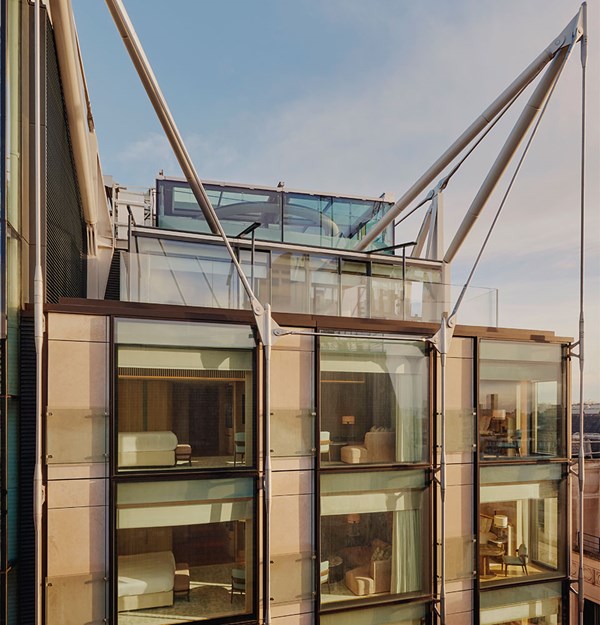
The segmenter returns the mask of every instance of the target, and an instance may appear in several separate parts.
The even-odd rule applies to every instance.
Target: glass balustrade
[[[345,317],[423,322],[438,322],[444,312],[450,312],[461,288],[442,283],[441,267],[407,259],[405,277],[400,259],[394,264],[343,258],[325,253],[261,248],[263,249],[236,249],[241,265],[256,296],[263,305],[270,303],[275,312],[327,315]],[[250,309],[249,301],[236,271],[223,245],[205,242],[177,241],[137,236],[138,253],[121,252],[121,301],[128,301],[228,309]],[[469,287],[459,313],[457,322],[489,326],[496,325],[497,292],[493,289]]]

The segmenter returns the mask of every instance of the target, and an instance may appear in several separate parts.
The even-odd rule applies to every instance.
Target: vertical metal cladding
[[[86,297],[86,233],[78,182],[74,164],[53,32],[50,22],[46,19],[46,178],[45,182],[46,196],[46,234],[47,238],[46,267],[46,298],[48,302],[55,303],[62,297]]]
[[[121,256],[119,250],[114,251],[109,273],[104,299],[109,300],[120,300],[120,286]]]
[[[36,456],[35,441],[36,408],[35,403],[36,374],[35,361],[34,328],[33,317],[23,316],[21,320],[20,333],[20,391],[19,448],[19,537],[18,586],[19,624],[34,623],[35,559],[35,537],[33,519],[33,476]]]

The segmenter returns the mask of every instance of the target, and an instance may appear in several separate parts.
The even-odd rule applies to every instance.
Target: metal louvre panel
[[[249,372],[241,370],[200,370],[178,369],[150,368],[126,367],[119,367],[118,373],[119,377],[142,378],[173,379],[200,379],[204,380],[209,379],[230,379],[235,380],[244,379]]]
[[[46,298],[48,302],[55,303],[62,297],[86,297],[86,239],[80,194],[72,154],[69,131],[67,122],[53,32],[49,20],[46,19],[46,233],[47,240],[46,265]]]

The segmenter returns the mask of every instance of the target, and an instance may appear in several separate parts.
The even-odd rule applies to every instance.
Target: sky
[[[579,9],[579,2],[568,0],[423,0],[174,0],[124,0],[127,9],[200,176],[205,179],[272,185],[282,181],[291,188],[374,196],[387,192],[397,199],[529,63],[562,31]],[[560,336],[578,337],[582,73],[578,45],[565,66],[531,148],[473,278],[473,285],[499,289],[499,326],[551,330]],[[104,170],[123,186],[151,187],[159,170],[180,177],[181,172],[104,3],[99,0],[72,0]],[[586,161],[585,312],[586,318],[584,400],[600,400],[600,0],[588,2],[589,52],[586,89],[587,125]],[[526,101],[521,98],[453,178],[443,197],[447,246]],[[460,286],[465,281],[509,181],[505,175],[453,263],[451,282]],[[419,212],[396,230],[397,241],[411,241],[419,224]],[[577,362],[573,368],[573,401],[579,401]]]

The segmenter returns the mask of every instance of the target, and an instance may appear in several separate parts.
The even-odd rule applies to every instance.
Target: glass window
[[[257,190],[211,184],[206,184],[205,189],[227,235],[234,237],[238,236],[247,228],[258,222],[256,238],[260,240],[281,241],[281,192],[274,190]],[[170,180],[157,180],[158,207],[157,216],[157,224],[159,228],[208,233],[210,229],[187,182]]]
[[[357,625],[422,625],[429,611],[426,605],[420,604],[418,605],[390,605],[356,609],[351,612],[338,612],[330,614],[321,614],[320,619],[320,625]]]
[[[352,248],[364,235],[368,225],[372,226],[388,211],[392,203],[298,193],[284,193],[284,242],[328,248]],[[371,246],[374,249],[391,245],[393,241],[393,229],[388,227]]]
[[[311,313],[311,304],[310,287],[308,278],[310,274],[308,270],[309,256],[304,254],[297,254],[285,252],[279,253],[273,252],[271,258],[271,292],[272,298],[271,302],[274,310],[284,312]]]
[[[206,183],[205,190],[227,234],[234,237],[257,222],[256,236],[258,240],[276,241],[330,248],[352,248],[381,218],[393,206],[390,202],[323,196],[306,193],[290,193],[276,189],[257,189]],[[157,224],[159,228],[208,233],[210,229],[187,182],[162,179],[157,181]],[[370,246],[373,250],[393,244],[393,226],[389,225]]]
[[[151,302],[177,305],[240,309],[249,307],[244,298],[244,290],[228,253],[221,245],[203,244],[155,239],[148,237],[136,237],[139,253],[131,254],[122,251],[123,271],[121,283],[121,298],[130,301]],[[256,253],[256,262],[264,263],[264,255]]]
[[[424,472],[412,470],[401,472],[379,472],[321,474],[321,517],[320,582],[322,604],[393,595],[417,595],[427,592],[426,583],[428,567],[429,539],[428,491]]]
[[[480,625],[558,625],[563,623],[562,608],[562,586],[560,582],[549,584],[522,586],[485,592],[480,595]]]
[[[254,590],[254,480],[249,478],[186,481],[134,482],[117,484],[116,537],[117,561],[116,565],[118,621],[120,625],[151,622],[157,625],[190,622],[222,616],[253,613]]]
[[[482,584],[494,584],[508,582],[521,578],[537,579],[563,575],[565,571],[566,532],[564,515],[558,513],[567,505],[562,465],[555,465],[487,467],[481,468],[479,535],[479,573]]]
[[[488,341],[480,341],[479,417],[480,452],[482,459],[507,460],[529,457],[565,457],[565,447],[566,415],[564,397],[564,368],[561,345]]]
[[[340,289],[339,263],[337,258],[327,257],[322,257],[311,255],[308,261],[308,266],[310,278],[311,296],[312,304],[310,312],[317,314],[328,315],[339,315]]]
[[[367,275],[367,267],[366,263],[353,261],[341,260],[340,283],[340,315],[355,318],[370,318],[371,314],[369,307],[369,282],[370,278]]]
[[[379,339],[359,339],[343,337],[322,337],[320,345],[321,425],[321,463],[327,465],[347,465],[371,463],[424,462],[427,458],[428,424],[429,413],[428,398],[428,360],[425,343]]]
[[[253,386],[254,340],[251,328],[244,326],[120,319],[116,323],[117,363],[117,466],[121,471],[164,469],[180,470],[224,467],[241,468],[253,466]]]

